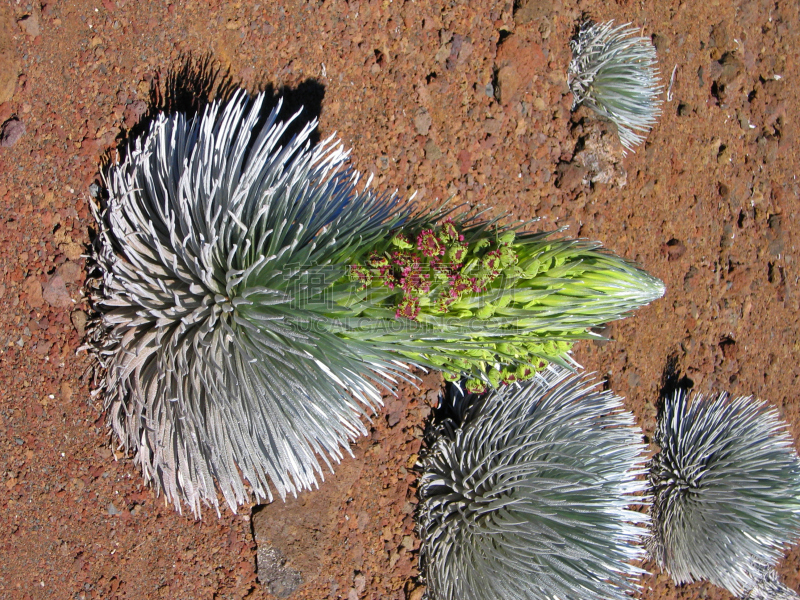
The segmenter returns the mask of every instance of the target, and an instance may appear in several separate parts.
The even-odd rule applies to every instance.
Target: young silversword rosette
[[[641,569],[632,564],[644,556],[640,543],[648,517],[631,507],[644,502],[644,443],[632,415],[622,409],[620,398],[562,367],[551,366],[529,381],[494,392],[467,414],[466,421],[456,428],[440,427],[441,435],[423,461],[417,522],[421,541],[421,560],[431,600],[484,600],[488,598],[512,598],[516,600],[621,600],[629,598]]]
[[[650,462],[650,480],[653,494],[652,517],[652,536],[648,542],[650,553],[677,583],[706,580],[725,588],[736,596],[753,600],[763,598],[798,598],[795,593],[779,583],[774,568],[788,546],[800,538],[800,463],[791,438],[775,409],[748,397],[729,399],[725,393],[713,399],[697,394],[689,404],[685,391],[680,390],[667,399],[658,420],[654,441],[662,450]]]
[[[102,320],[92,331],[93,348],[106,372],[102,386],[112,428],[125,447],[134,450],[146,477],[179,508],[183,499],[197,515],[203,502],[218,507],[217,486],[232,510],[250,498],[272,499],[271,484],[281,497],[316,485],[324,462],[337,461],[352,439],[366,431],[361,419],[382,402],[379,388],[408,375],[408,365],[441,368],[452,378],[469,373],[472,390],[528,378],[551,362],[574,365],[568,354],[574,340],[593,337],[590,328],[621,317],[664,294],[662,282],[592,242],[551,239],[550,235],[512,231],[473,215],[449,219],[445,209],[416,214],[407,203],[357,187],[359,175],[346,167],[347,153],[330,139],[311,149],[308,139],[316,123],[310,123],[283,148],[279,144],[289,124],[277,123],[277,109],[262,123],[262,96],[252,99],[239,92],[227,103],[214,102],[199,116],[160,115],[122,160],[104,173],[109,198],[96,212],[99,229],[94,258],[100,276],[92,297]]]
[[[617,127],[621,143],[626,150],[631,150],[643,141],[647,133],[657,121],[661,108],[660,96],[662,88],[659,82],[656,49],[648,38],[635,36],[639,29],[626,24],[614,27],[613,20],[602,24],[584,23],[575,39],[571,41],[573,55],[568,72],[569,85],[574,97],[573,110],[581,103],[614,123]]]

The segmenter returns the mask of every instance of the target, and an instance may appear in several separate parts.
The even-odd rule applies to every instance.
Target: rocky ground
[[[224,68],[236,86],[288,95],[320,118],[320,137],[336,132],[352,152],[353,166],[374,176],[374,185],[434,205],[448,197],[537,222],[540,230],[568,226],[568,235],[595,239],[666,281],[666,297],[603,332],[612,341],[578,344],[574,357],[624,398],[648,436],[654,428],[658,395],[668,363],[697,390],[757,395],[775,405],[800,437],[797,235],[800,188],[797,181],[798,3],[762,0],[534,1],[327,0],[266,2],[87,0],[4,0],[0,8],[0,473],[0,593],[3,598],[255,598],[420,600],[413,516],[416,499],[414,463],[441,383],[437,375],[424,376],[417,388],[402,386],[371,423],[371,432],[317,492],[235,514],[206,514],[201,522],[175,512],[143,484],[141,474],[111,441],[89,374],[90,360],[80,351],[89,308],[84,297],[85,249],[94,229],[88,194],[104,156],[137,132],[137,125],[167,100],[154,94],[204,61]],[[582,111],[573,114],[566,82],[570,38],[582,17],[635,23],[655,42],[666,89],[663,115],[643,146],[623,158],[610,130]],[[702,583],[675,588],[663,574],[643,578],[640,599],[728,599],[727,593]],[[792,550],[781,568],[787,585],[800,588],[800,552]]]

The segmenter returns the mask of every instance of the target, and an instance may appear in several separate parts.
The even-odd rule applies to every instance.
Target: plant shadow
[[[101,158],[101,170],[106,170],[113,164],[124,159],[136,140],[149,132],[153,124],[160,114],[184,113],[190,118],[203,114],[209,104],[215,101],[224,103],[230,100],[243,86],[232,77],[229,69],[223,68],[209,53],[198,57],[190,54],[181,57],[179,64],[163,73],[157,73],[152,80],[147,106],[140,118],[118,136],[116,146],[106,151]],[[253,130],[258,130],[267,120],[272,111],[281,103],[277,121],[286,121],[297,115],[279,141],[279,146],[284,146],[310,122],[320,117],[326,87],[315,79],[307,79],[294,86],[276,86],[270,82],[261,82],[248,91],[253,98],[257,94],[263,94],[264,98],[260,111],[260,119]],[[315,129],[309,138],[312,145],[319,143],[319,133]]]
[[[665,400],[680,391],[687,393],[694,387],[694,381],[687,376],[682,374],[680,368],[677,354],[673,353],[668,356],[662,374],[660,391],[656,406],[658,417],[662,413]]]

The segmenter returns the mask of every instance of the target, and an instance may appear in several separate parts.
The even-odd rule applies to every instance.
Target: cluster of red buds
[[[465,294],[480,294],[508,267],[517,263],[517,256],[511,245],[513,241],[513,233],[506,233],[493,241],[489,236],[482,237],[470,244],[465,244],[465,237],[453,221],[448,219],[439,224],[426,226],[413,235],[399,232],[391,240],[392,250],[370,253],[365,265],[354,265],[351,274],[351,280],[360,282],[362,291],[370,287],[385,287],[403,294],[396,301],[396,317],[416,320],[425,305],[434,314],[444,314]],[[421,302],[422,298],[430,295],[433,290],[437,295],[428,302]]]

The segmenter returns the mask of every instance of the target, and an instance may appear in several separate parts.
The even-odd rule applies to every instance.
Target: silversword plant
[[[796,594],[778,582],[774,568],[788,546],[800,538],[800,463],[791,438],[775,409],[749,397],[729,399],[725,393],[710,399],[697,394],[690,403],[685,392],[680,390],[666,399],[653,440],[662,448],[650,463],[650,480],[654,497],[652,508],[652,536],[648,542],[650,553],[678,584],[698,580],[707,580],[741,598],[798,598]]]
[[[617,127],[620,140],[625,150],[632,150],[644,140],[647,133],[657,121],[660,112],[662,87],[659,82],[656,49],[648,38],[636,36],[638,29],[627,24],[614,26],[613,21],[600,24],[588,22],[582,25],[576,38],[571,43],[573,54],[568,71],[569,86],[573,94],[573,110],[582,104],[614,123]]]
[[[417,516],[422,562],[429,593],[433,600],[483,600],[487,598],[510,598],[522,600],[624,600],[636,586],[633,581],[642,571],[631,563],[643,557],[640,542],[647,516],[631,509],[631,505],[644,502],[644,445],[632,415],[623,410],[620,398],[562,367],[551,366],[527,382],[506,387],[489,395],[475,410],[463,410],[467,420],[458,427],[440,427],[441,436],[424,459]]]
[[[289,124],[278,122],[276,108],[262,125],[262,100],[237,93],[228,103],[212,103],[197,117],[161,114],[121,161],[104,172],[108,201],[95,209],[99,228],[94,257],[100,275],[93,301],[102,319],[92,333],[95,352],[106,371],[102,386],[112,428],[125,447],[134,450],[146,477],[179,508],[183,499],[197,515],[203,502],[218,507],[217,486],[232,510],[250,498],[272,500],[271,483],[281,497],[315,486],[323,466],[339,459],[351,440],[366,431],[361,419],[381,403],[380,388],[408,375],[408,365],[443,369],[451,379],[467,373],[474,391],[530,377],[550,363],[573,364],[568,353],[575,340],[593,337],[590,328],[621,317],[664,294],[662,282],[593,243],[510,230],[474,214],[456,216],[444,209],[422,213],[391,195],[375,195],[346,164],[347,154],[331,138],[311,149],[308,139],[316,123],[310,123],[283,148],[279,144]]]
[[[152,480],[178,508],[184,499],[198,516],[202,501],[218,506],[216,483],[232,510],[250,498],[245,480],[257,499],[272,499],[270,480],[281,497],[314,486],[322,472],[319,460],[338,459],[351,440],[366,430],[359,416],[382,401],[373,380],[391,377],[398,367],[393,358],[356,339],[346,340],[318,322],[330,321],[320,309],[321,280],[346,277],[348,265],[359,258],[361,245],[374,243],[410,213],[391,197],[355,191],[358,175],[342,167],[348,155],[330,139],[309,150],[308,138],[316,123],[311,123],[284,148],[277,146],[289,123],[277,123],[278,106],[258,131],[263,96],[252,100],[240,92],[228,104],[211,103],[200,117],[161,114],[120,164],[112,166],[104,176],[110,200],[96,216],[100,226],[95,259],[103,278],[94,298],[103,320],[95,333],[97,354],[107,371],[103,385],[112,428],[125,447],[133,450],[147,480]]]

